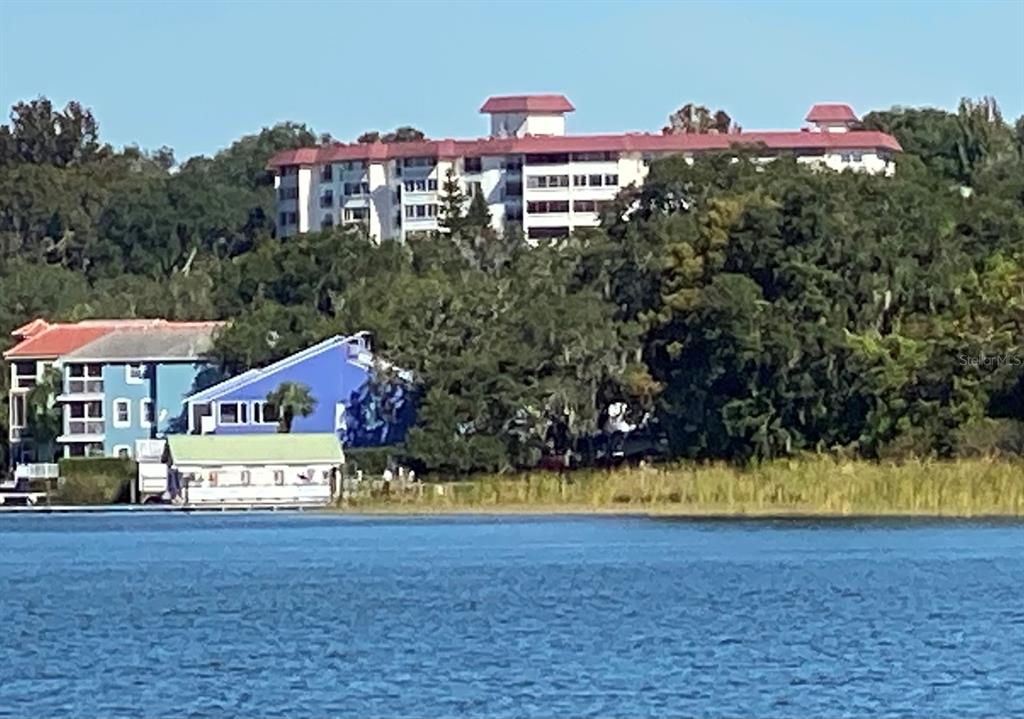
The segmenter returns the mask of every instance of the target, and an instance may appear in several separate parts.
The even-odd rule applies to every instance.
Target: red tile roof
[[[641,133],[590,135],[536,136],[466,140],[445,140],[393,143],[353,144],[338,144],[282,151],[273,156],[268,164],[268,169],[299,165],[311,165],[348,160],[382,161],[399,158],[424,156],[440,158],[471,157],[516,154],[614,151],[663,153],[719,151],[728,149],[734,145],[763,145],[772,150],[812,150],[877,149],[901,151],[899,143],[890,135],[875,131],[855,131],[840,133],[793,131],[754,131],[726,134],[685,134],[669,135]]]
[[[529,112],[546,113],[559,113],[572,112],[576,109],[564,95],[556,94],[535,94],[533,95],[493,96],[487,99],[480,109],[480,113],[525,113]]]
[[[809,122],[856,122],[858,118],[849,105],[837,103],[823,103],[813,105],[805,119]]]
[[[160,319],[140,319],[88,320],[73,324],[50,324],[40,318],[12,331],[12,335],[22,340],[2,355],[7,359],[26,358],[56,358],[80,348],[116,330],[133,329],[145,329],[159,327],[179,327],[183,328],[221,325],[217,322],[171,322]]]

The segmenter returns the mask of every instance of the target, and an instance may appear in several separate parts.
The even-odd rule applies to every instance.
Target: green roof
[[[343,456],[338,437],[329,433],[295,434],[274,433],[270,434],[225,435],[172,435],[167,438],[169,454],[173,463],[199,463],[256,464],[324,462],[342,463]]]

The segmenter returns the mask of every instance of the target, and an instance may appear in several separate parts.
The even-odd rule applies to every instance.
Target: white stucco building
[[[481,139],[332,145],[283,151],[270,160],[278,196],[278,230],[281,237],[360,221],[374,238],[405,238],[412,232],[437,230],[445,177],[450,168],[469,197],[482,192],[490,208],[493,228],[501,231],[507,222],[520,224],[528,239],[563,236],[576,228],[598,225],[601,205],[614,198],[621,188],[644,183],[650,160],[675,153],[690,157],[743,145],[754,146],[768,158],[786,155],[838,170],[846,169],[891,174],[894,170],[893,155],[901,149],[896,139],[884,133],[857,129],[858,118],[847,104],[816,104],[806,116],[807,126],[795,131],[746,131],[724,134],[675,134],[630,133],[591,135],[567,135],[565,116],[575,108],[562,94],[490,97],[479,110],[490,117],[490,136]]]

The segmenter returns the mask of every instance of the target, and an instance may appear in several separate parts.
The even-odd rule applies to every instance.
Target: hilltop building
[[[738,146],[754,147],[766,159],[786,155],[827,168],[893,174],[893,155],[902,149],[890,134],[859,129],[858,118],[847,104],[815,104],[805,118],[808,125],[798,130],[687,134],[628,133],[593,135],[566,135],[566,115],[576,109],[562,94],[490,97],[479,110],[490,117],[490,135],[481,139],[326,145],[278,152],[269,162],[278,198],[278,234],[284,236],[325,229],[341,224],[362,223],[372,237],[405,239],[412,233],[437,230],[444,183],[450,169],[469,198],[482,193],[490,210],[493,228],[500,231],[509,223],[519,224],[530,240],[564,236],[576,228],[597,226],[602,205],[613,199],[623,187],[643,184],[651,160],[677,153],[689,158]]]

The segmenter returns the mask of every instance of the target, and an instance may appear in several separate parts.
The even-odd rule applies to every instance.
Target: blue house
[[[378,446],[401,442],[415,418],[415,405],[409,373],[395,370],[375,360],[362,333],[351,337],[335,336],[263,368],[254,369],[210,387],[187,398],[186,411],[189,432],[195,434],[244,434],[277,432],[279,420],[276,408],[266,402],[267,396],[284,382],[295,382],[307,386],[316,403],[312,415],[294,418],[291,431],[295,433],[314,433],[333,432],[347,447]]]

